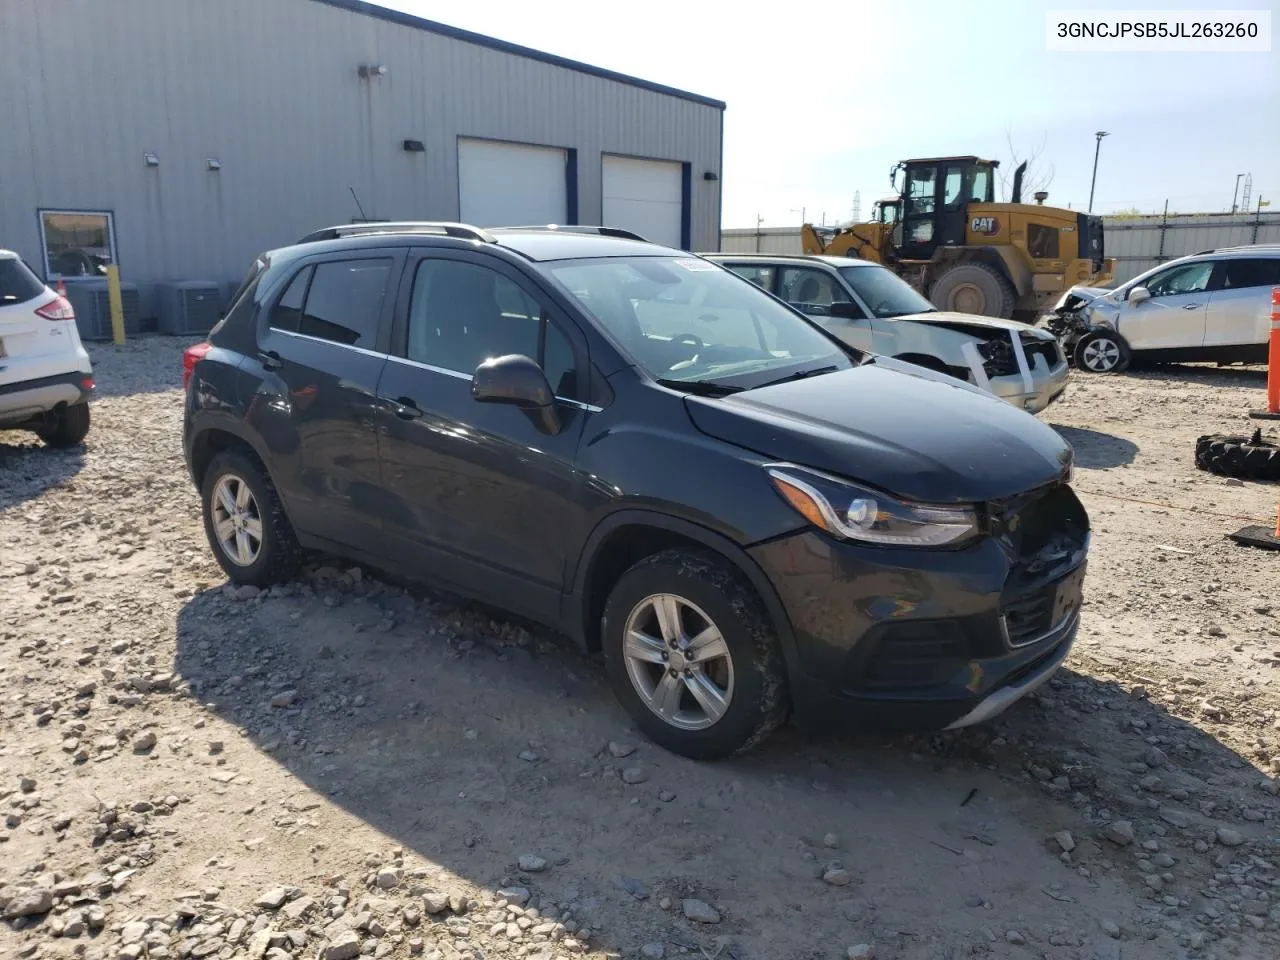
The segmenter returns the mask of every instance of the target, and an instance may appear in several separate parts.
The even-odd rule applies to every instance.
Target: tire
[[[54,416],[52,423],[38,428],[36,432],[40,439],[48,446],[62,449],[76,446],[83,442],[90,428],[90,419],[89,404],[79,403],[65,408]]]
[[[1016,292],[996,268],[982,262],[970,261],[952,267],[935,280],[930,291],[930,300],[941,310],[1005,318],[1011,318],[1016,302]]]
[[[235,583],[263,587],[291,579],[299,566],[301,550],[274,486],[259,463],[239,451],[224,451],[216,456],[206,470],[201,489],[204,526],[214,557],[230,579]],[[235,529],[236,521],[228,507],[227,494],[241,514],[240,532],[244,533],[248,549],[234,557],[235,546],[224,546],[219,534],[220,525],[230,521]],[[242,542],[237,532],[232,538],[236,546]]]
[[[1262,439],[1260,429],[1251,437],[1220,435],[1208,435],[1197,438],[1195,450],[1195,461],[1198,468],[1219,475],[1255,481],[1280,481],[1280,446],[1270,441]]]
[[[602,621],[602,645],[610,682],[618,699],[644,734],[668,751],[696,760],[716,760],[752,749],[785,721],[789,710],[786,675],[779,644],[761,599],[746,580],[716,555],[688,549],[670,549],[641,560],[621,576],[608,597]],[[680,644],[703,635],[708,624],[718,631],[722,643],[705,648],[702,660],[689,659],[697,674],[673,678],[661,661],[647,661],[628,655],[629,649],[677,663],[692,651],[669,643],[674,630],[663,631],[658,618],[659,609],[670,609],[666,597],[677,601]],[[723,710],[717,717],[704,706],[708,680],[721,695]],[[650,644],[627,644],[629,628],[652,638]],[[674,691],[675,700],[666,702],[666,716],[660,715],[657,704],[664,689]],[[717,649],[725,651],[720,657],[707,653]],[[694,688],[705,691],[695,698]]]
[[[1092,373],[1102,374],[1123,372],[1130,364],[1132,357],[1127,344],[1119,335],[1108,332],[1099,332],[1084,336],[1077,343],[1074,350],[1074,364],[1076,368]]]

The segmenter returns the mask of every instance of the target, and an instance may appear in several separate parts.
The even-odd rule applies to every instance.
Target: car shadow
[[[1174,363],[1160,364],[1135,361],[1125,375],[1146,380],[1172,382],[1193,382],[1211,386],[1235,387],[1265,389],[1267,380],[1267,369],[1266,365],[1220,367],[1215,364],[1178,364]]]
[[[83,444],[67,449],[48,448],[32,433],[24,431],[6,431],[0,428],[0,512],[37,497],[49,490],[66,482],[82,470],[85,462],[85,449]]]
[[[178,613],[176,671],[207,708],[238,728],[271,762],[396,843],[433,878],[442,870],[492,891],[516,883],[599,933],[592,943],[635,956],[639,945],[659,938],[694,952],[722,953],[721,928],[690,924],[655,907],[662,897],[700,897],[734,918],[732,957],[810,957],[813,945],[841,942],[854,922],[889,931],[941,930],[946,949],[963,915],[964,896],[977,892],[1006,903],[1021,899],[1040,861],[1052,801],[1077,802],[1092,822],[1157,816],[1146,795],[1096,773],[1104,765],[1129,768],[1164,743],[1159,775],[1170,785],[1196,779],[1190,805],[1160,798],[1176,810],[1189,838],[1207,829],[1195,804],[1241,790],[1243,760],[1223,744],[1118,684],[1067,671],[991,725],[933,736],[816,738],[788,726],[748,755],[719,763],[696,763],[664,752],[638,735],[609,690],[599,662],[551,636],[443,597],[326,567],[302,582],[247,599],[221,586],[195,595]],[[824,863],[840,855],[823,846],[828,831],[857,859],[859,878],[844,894],[817,881]],[[358,885],[370,866],[361,854],[329,867]],[[548,859],[548,870],[522,873],[515,861],[528,852]],[[990,863],[980,879],[950,875],[984,857]],[[1096,882],[1137,883],[1121,867]],[[1083,836],[1081,857],[1108,854]],[[797,910],[804,912],[805,943],[794,940]],[[929,857],[941,857],[936,871],[920,871]]]
[[[1138,446],[1128,439],[1092,429],[1055,424],[1051,427],[1074,449],[1076,464],[1081,467],[1101,469],[1122,466],[1133,463],[1139,451]]]

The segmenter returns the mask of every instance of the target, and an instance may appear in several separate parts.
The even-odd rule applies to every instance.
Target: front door
[[[830,305],[834,302],[850,302],[862,313],[862,307],[845,288],[838,277],[831,272],[808,267],[786,267],[779,270],[779,296],[786,301],[809,316],[818,324],[842,341],[860,350],[872,351],[872,329],[870,320],[864,316],[860,318],[832,317]]]
[[[556,622],[565,570],[566,544],[576,535],[580,481],[575,465],[578,442],[590,409],[584,402],[587,366],[586,341],[576,326],[548,307],[548,300],[526,277],[494,258],[470,252],[434,251],[409,261],[398,299],[393,354],[378,385],[382,476],[389,495],[388,546],[395,554],[466,592],[546,622]],[[472,398],[472,375],[483,359],[510,354],[523,354],[540,362],[558,400],[559,433],[550,434],[529,414],[514,406],[478,402]]]
[[[1136,303],[1127,299],[1119,318],[1119,332],[1134,350],[1156,350],[1198,348],[1204,344],[1210,285],[1215,265],[1215,261],[1199,261],[1172,267],[1151,277],[1145,285],[1151,295],[1149,299]]]
[[[936,220],[939,188],[937,166],[912,166],[906,169],[903,199],[904,209],[900,258],[910,260],[930,260],[939,242]]]
[[[248,413],[279,465],[274,474],[292,521],[302,532],[314,531],[341,544],[364,550],[377,547],[382,503],[376,428],[376,387],[387,358],[378,343],[389,335],[390,307],[404,254],[397,249],[310,260],[298,268],[263,316],[259,339],[262,381]]]

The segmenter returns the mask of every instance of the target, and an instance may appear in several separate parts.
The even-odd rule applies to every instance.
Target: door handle
[[[283,363],[282,359],[276,351],[272,350],[259,352],[259,358],[264,368],[270,370],[279,369]]]
[[[418,419],[424,416],[424,412],[408,397],[402,397],[390,402],[393,408],[393,412],[396,417],[403,420],[413,420]]]
[[[1187,304],[1183,306],[1183,310],[1189,310],[1198,309],[1199,304]]]

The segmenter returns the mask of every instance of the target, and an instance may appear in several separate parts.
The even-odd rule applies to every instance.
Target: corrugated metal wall
[[[1114,218],[1104,217],[1106,255],[1117,259],[1115,276],[1118,282],[1123,282],[1166,260],[1220,247],[1261,243],[1280,243],[1280,213],[1249,214],[1203,214]],[[724,230],[721,234],[721,251],[737,253],[757,252],[766,253],[797,254],[803,253],[799,226],[756,229],[745,228]]]
[[[684,161],[692,165],[691,228],[694,249],[709,249],[719,240],[720,182],[703,180],[704,171],[721,172],[721,109],[308,0],[0,0],[0,245],[14,249],[40,269],[38,208],[113,210],[122,278],[144,285],[172,278],[239,279],[258,251],[293,241],[317,226],[346,222],[359,215],[347,186],[354,186],[369,219],[456,219],[458,215],[457,137],[472,136],[577,148],[579,222],[600,222],[602,152]],[[356,74],[361,63],[383,64],[387,75],[366,81]],[[404,139],[423,140],[426,153],[404,152]],[[159,167],[146,167],[145,152],[159,156]],[[210,156],[222,163],[217,172],[207,169]]]
[[[1223,247],[1261,243],[1280,243],[1280,213],[1227,215],[1213,214],[1157,216],[1126,218],[1104,218],[1104,238],[1106,255],[1117,259],[1115,275],[1118,282],[1123,282],[1169,259]]]

